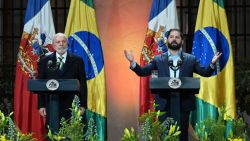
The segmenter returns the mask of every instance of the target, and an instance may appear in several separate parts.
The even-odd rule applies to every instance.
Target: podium
[[[171,82],[172,78],[168,77],[158,77],[156,78],[151,78],[150,81],[150,89],[153,94],[165,95],[169,95],[170,97],[170,116],[174,118],[179,124],[180,122],[180,99],[180,95],[191,94],[197,94],[199,93],[200,85],[200,80],[199,78],[187,77],[183,77],[179,78],[181,82],[181,85],[177,88],[173,88],[169,85]]]
[[[61,120],[59,114],[60,109],[58,100],[54,100],[57,99],[59,99],[59,95],[75,94],[79,93],[80,89],[80,85],[78,80],[76,79],[39,79],[33,80],[35,79],[32,79],[28,80],[28,90],[34,92],[34,94],[39,94],[39,96],[44,95],[48,96],[46,98],[50,99],[46,106],[46,108],[47,108],[51,109],[48,111],[50,111],[47,115],[47,119],[50,119],[46,121],[50,127],[53,133],[59,131],[60,123],[59,121]]]
[[[151,78],[150,81],[150,89],[152,93],[157,94],[168,94],[172,92],[179,92],[183,94],[195,94],[199,93],[200,85],[200,80],[199,78],[187,77],[181,77],[180,79],[182,84],[179,88],[175,89],[171,88],[168,84],[170,79],[172,79],[169,77],[160,77],[156,78]]]
[[[31,79],[29,80],[28,81],[28,90],[31,91],[35,93],[42,94],[51,93],[49,94],[60,93],[78,93],[80,90],[80,85],[78,80],[76,79],[56,79],[58,80],[52,79],[34,79],[36,80]]]

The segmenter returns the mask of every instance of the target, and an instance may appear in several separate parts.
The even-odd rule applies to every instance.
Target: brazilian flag
[[[68,37],[69,44],[68,51],[81,56],[85,64],[85,68],[87,81],[88,91],[88,102],[87,104],[88,108],[86,111],[87,121],[91,118],[94,119],[96,127],[98,138],[101,141],[106,139],[107,114],[106,105],[106,92],[105,79],[104,62],[101,44],[96,22],[95,12],[93,0],[71,0],[69,12],[66,26],[65,33]]]
[[[234,76],[234,69],[232,48],[228,28],[227,18],[226,14],[223,0],[200,0],[195,30],[194,37],[192,52],[199,60],[202,65],[207,66],[209,65],[213,57],[216,52],[221,52],[222,54],[221,58],[216,64],[216,70],[211,77],[202,77],[195,74],[196,77],[200,77],[201,82],[201,86],[199,94],[197,96],[197,110],[193,113],[192,118],[193,122],[199,123],[208,117],[217,118],[218,114],[219,107],[225,104],[226,115],[223,117],[230,117],[234,119],[236,116],[235,89]]]

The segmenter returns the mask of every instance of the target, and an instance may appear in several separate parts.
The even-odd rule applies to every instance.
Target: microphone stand
[[[170,116],[174,118],[174,120],[176,120],[178,124],[179,126],[180,124],[180,110],[181,112],[180,105],[181,105],[180,102],[180,97],[178,92],[171,92],[170,105]],[[176,73],[178,69],[179,70],[182,64],[182,61],[180,60],[177,61],[177,65],[175,67],[173,64],[173,60],[169,60],[169,65],[170,69],[174,71],[174,79],[179,79],[176,77]],[[176,108],[176,105],[178,105],[178,108]]]
[[[176,74],[177,70],[179,70],[182,64],[182,61],[180,60],[179,59],[176,66],[173,65],[173,60],[169,60],[169,65],[172,71],[173,69],[174,73],[174,78],[176,78]]]
[[[170,67],[174,72],[174,78],[176,78],[176,74],[177,70],[181,69],[180,68],[180,66],[170,66]]]

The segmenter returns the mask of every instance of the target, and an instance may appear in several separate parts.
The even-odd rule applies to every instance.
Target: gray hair
[[[54,35],[53,40],[53,45],[55,41],[55,39],[59,36],[64,37],[66,40],[67,42],[67,38],[65,34],[63,33],[58,33]]]

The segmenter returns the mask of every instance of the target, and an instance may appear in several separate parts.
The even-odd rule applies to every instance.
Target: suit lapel
[[[180,57],[182,61],[182,64],[179,71],[179,78],[183,76],[184,62],[185,64],[186,58],[185,56],[182,51]]]
[[[164,64],[166,67],[166,76],[170,76],[169,68],[168,61],[168,52],[167,52],[162,55],[163,59],[163,60],[165,63]]]
[[[54,52],[51,57],[51,58],[54,64],[55,63],[56,64],[57,63],[56,52]]]
[[[53,64],[52,63],[53,67],[56,67],[57,62],[56,53],[57,52],[53,52],[49,59],[50,60],[51,60]]]

